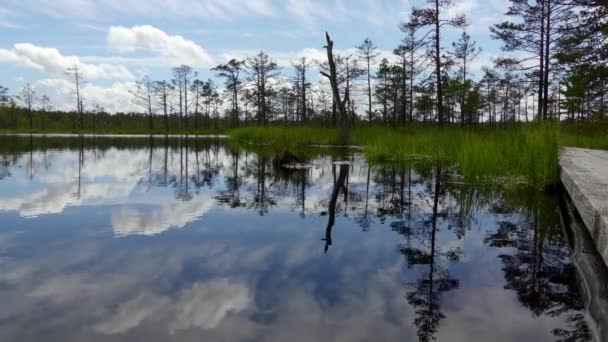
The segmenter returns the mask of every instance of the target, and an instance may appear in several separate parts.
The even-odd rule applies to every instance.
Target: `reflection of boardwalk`
[[[573,148],[565,148],[560,159],[562,181],[592,237],[604,261],[608,266],[608,151]]]

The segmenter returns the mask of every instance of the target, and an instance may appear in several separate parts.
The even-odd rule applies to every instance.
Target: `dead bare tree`
[[[19,97],[23,103],[28,112],[29,118],[29,128],[32,129],[33,127],[33,113],[32,111],[34,102],[37,100],[37,95],[35,91],[32,86],[28,82],[21,91]]]
[[[152,130],[153,128],[153,112],[152,108],[153,104],[153,96],[155,91],[155,87],[154,82],[148,76],[144,76],[142,79],[136,82],[136,86],[134,89],[130,89],[129,92],[133,97],[133,103],[142,107],[144,107],[149,117],[149,129]]]
[[[344,98],[342,100],[339,92],[336,65],[333,54],[333,47],[334,43],[327,31],[326,33],[326,41],[327,45],[323,47],[326,48],[329,68],[329,74],[324,71],[320,71],[322,75],[329,79],[332,91],[334,102],[338,108],[341,123],[340,136],[341,143],[347,143],[349,132],[349,120],[346,108],[346,103],[348,103],[349,97],[349,88],[345,90]]]
[[[77,64],[75,64],[66,70],[66,74],[74,78],[74,82],[76,90],[77,108],[77,112],[79,116],[80,122],[80,129],[84,129],[83,106],[82,101],[80,95],[80,85],[82,81],[83,76]]]

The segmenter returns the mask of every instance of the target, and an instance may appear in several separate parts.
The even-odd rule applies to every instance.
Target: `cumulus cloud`
[[[193,200],[186,202],[176,200],[169,203],[163,203],[160,208],[151,212],[148,210],[141,211],[133,208],[123,208],[116,212],[112,216],[112,225],[116,236],[121,237],[132,235],[154,235],[159,234],[173,227],[180,228],[202,216],[214,206],[214,198],[196,197]]]
[[[198,327],[204,329],[211,329],[217,326],[227,316],[232,313],[237,313],[247,308],[251,301],[251,295],[248,288],[243,284],[230,282],[228,279],[218,279],[203,283],[197,283],[189,290],[182,294],[181,298],[176,305],[176,313],[174,322],[170,326],[170,330],[179,330],[191,327]]]
[[[85,83],[81,88],[81,96],[86,107],[97,105],[103,107],[105,111],[112,113],[121,112],[132,112],[141,111],[141,108],[137,106],[133,103],[133,95],[128,91],[133,88],[135,83],[131,81],[118,81],[108,86],[102,86],[89,83]],[[33,85],[37,92],[44,94],[50,97],[55,108],[62,110],[72,110],[74,106],[74,84],[69,80],[57,78],[49,78],[34,82]]]
[[[84,205],[88,202],[102,198],[106,200],[125,196],[129,189],[125,189],[123,185],[99,184],[86,184],[79,187],[76,181],[63,184],[59,184],[51,186],[34,193],[6,198],[0,198],[0,207],[2,211],[17,211],[22,217],[36,217],[42,215],[62,213],[69,205]]]
[[[99,332],[107,335],[123,333],[137,326],[148,317],[151,316],[164,308],[170,303],[168,298],[156,296],[145,293],[137,296],[120,305],[117,312],[95,326],[94,329]]]
[[[463,0],[457,2],[452,6],[448,8],[447,12],[448,16],[452,16],[464,14],[464,15],[471,16],[473,10],[477,8],[478,6],[477,0]]]
[[[127,68],[121,65],[103,64],[90,64],[81,62],[77,56],[65,56],[59,52],[56,48],[38,46],[28,43],[20,43],[14,45],[12,49],[0,49],[0,63],[4,63],[21,65],[51,74],[64,74],[67,69],[75,65],[79,66],[85,78],[90,79],[134,79],[134,77]]]
[[[109,335],[123,333],[140,325],[144,320],[157,318],[164,314],[171,313],[171,320],[169,328],[172,332],[193,327],[205,329],[212,329],[219,325],[229,314],[243,311],[250,305],[251,299],[250,291],[245,284],[233,282],[225,278],[220,278],[204,282],[195,283],[191,288],[184,290],[176,300],[161,296],[145,293],[127,301],[119,306],[116,313],[97,324],[94,329],[101,333]]]
[[[110,28],[107,40],[108,47],[112,50],[122,53],[131,53],[141,50],[151,52],[165,57],[168,61],[174,65],[181,64],[186,64],[198,67],[210,66],[213,65],[213,59],[204,48],[194,42],[179,35],[169,35],[161,30],[149,25],[129,27],[115,26]]]

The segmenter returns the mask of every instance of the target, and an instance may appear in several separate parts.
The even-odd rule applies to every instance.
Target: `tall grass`
[[[467,181],[490,180],[499,179],[510,182],[523,180],[536,185],[548,185],[556,182],[558,175],[558,141],[559,125],[550,123],[536,123],[525,127],[498,130],[485,128],[476,129],[444,128],[432,128],[404,132],[394,131],[388,134],[380,135],[366,144],[365,154],[370,158],[379,160],[427,157],[447,161],[456,164],[461,174]]]
[[[473,129],[426,127],[422,128],[418,127],[396,130],[383,127],[364,127],[352,129],[350,143],[363,146],[366,157],[372,161],[395,161],[416,158],[426,158],[455,164],[466,181],[487,181],[524,182],[538,186],[546,186],[556,183],[558,179],[558,149],[559,123],[535,123],[530,125],[504,129],[480,128]],[[269,145],[278,151],[283,150],[297,151],[308,145],[323,144],[331,145],[338,141],[339,133],[336,129],[271,127],[273,128],[245,128],[231,131],[230,135],[238,141]]]

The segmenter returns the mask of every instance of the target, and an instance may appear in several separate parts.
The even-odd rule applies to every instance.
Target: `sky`
[[[136,80],[148,74],[152,79],[170,79],[170,68],[182,64],[191,65],[203,79],[214,77],[211,68],[232,58],[245,58],[263,50],[281,66],[286,75],[292,74],[291,62],[303,56],[313,59],[324,59],[324,32],[329,30],[338,53],[354,54],[354,47],[368,37],[381,49],[381,57],[392,58],[391,52],[405,35],[399,30],[399,23],[406,21],[413,6],[425,5],[423,0],[135,0],[0,0],[0,85],[8,87],[14,95],[28,83],[32,84],[39,95],[46,94],[56,109],[71,109],[73,105],[73,87],[64,70],[77,63],[84,72],[86,82],[83,90],[86,106],[100,105],[110,112],[138,110],[128,92]],[[484,51],[471,67],[477,75],[482,66],[492,64],[492,59],[500,54],[500,43],[490,38],[489,26],[504,20],[507,0],[453,0],[454,5],[445,14],[466,13],[470,23],[466,30]],[[442,42],[446,48],[461,34],[462,30],[446,29]],[[310,77],[314,80],[319,75],[313,70]]]

